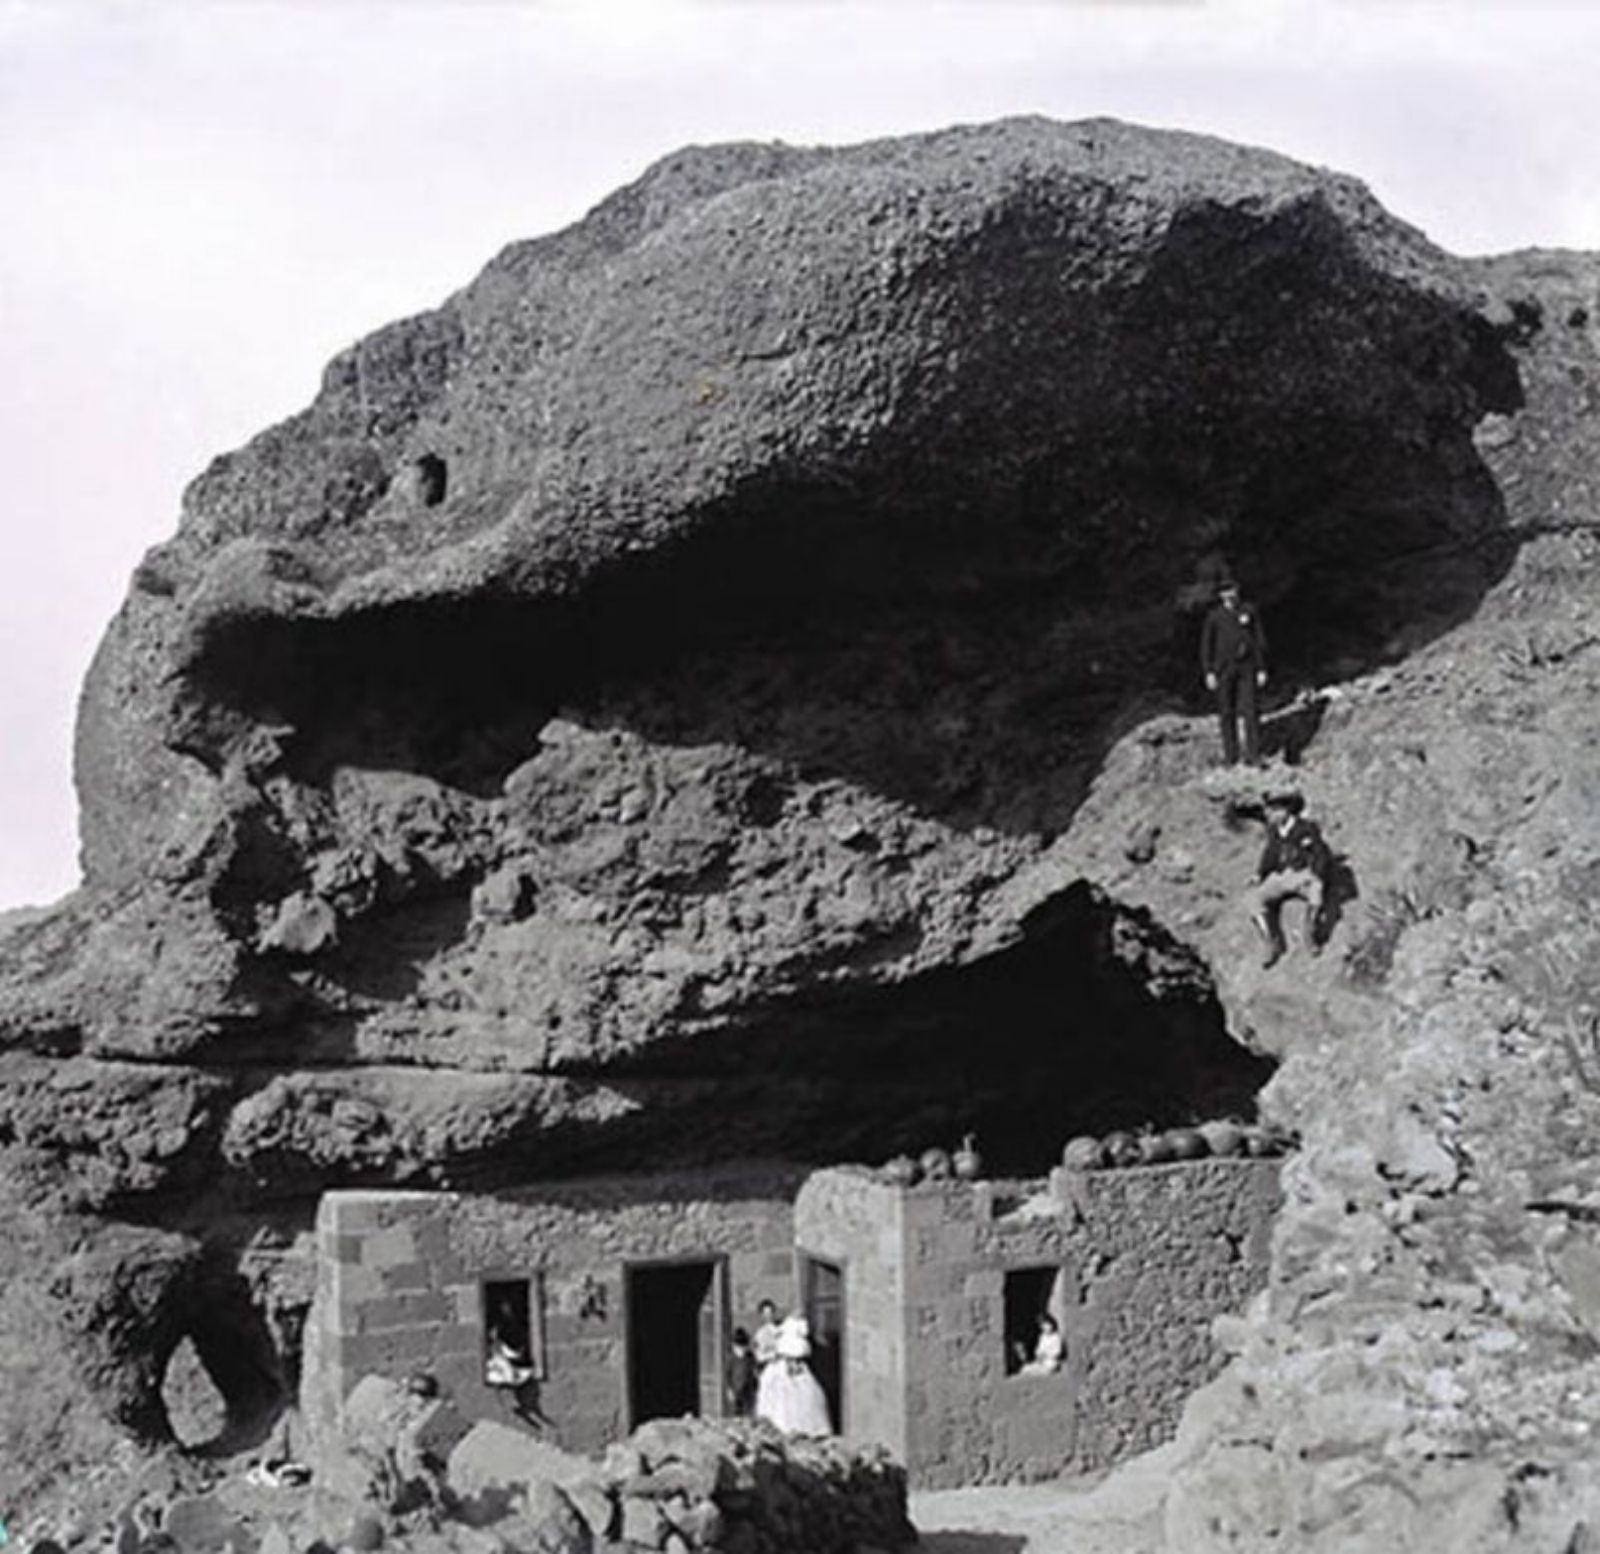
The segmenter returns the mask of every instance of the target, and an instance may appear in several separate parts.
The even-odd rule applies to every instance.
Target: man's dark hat
[[[1305,798],[1298,792],[1287,788],[1268,792],[1263,799],[1263,803],[1270,808],[1281,808],[1293,813],[1301,813],[1305,807]]]

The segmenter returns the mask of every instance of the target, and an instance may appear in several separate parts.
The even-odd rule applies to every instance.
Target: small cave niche
[[[171,1435],[179,1445],[201,1457],[226,1456],[261,1437],[292,1394],[290,1380],[294,1367],[281,1352],[244,1279],[222,1261],[206,1270],[185,1315],[186,1330],[167,1361],[160,1388],[160,1399]],[[298,1330],[291,1335],[298,1346]]]
[[[425,507],[441,506],[446,496],[448,487],[448,469],[446,461],[439,455],[430,452],[422,455],[414,461],[413,470],[415,488],[418,500]]]

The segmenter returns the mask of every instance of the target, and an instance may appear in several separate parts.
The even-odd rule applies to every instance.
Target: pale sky
[[[614,0],[0,0],[0,828],[0,907],[51,900],[77,883],[70,731],[79,681],[141,553],[174,529],[181,489],[210,458],[309,402],[326,359],[380,323],[439,303],[506,243],[566,224],[656,158],[684,144],[739,138],[838,143],[1023,113],[1116,117],[1252,142],[1363,177],[1390,208],[1458,253],[1537,245],[1600,248],[1600,159],[1593,153],[1600,8],[1575,0]]]

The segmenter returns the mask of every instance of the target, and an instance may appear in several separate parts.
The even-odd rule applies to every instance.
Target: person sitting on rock
[[[1267,796],[1267,838],[1258,868],[1258,882],[1252,893],[1252,921],[1268,944],[1263,967],[1271,968],[1287,951],[1281,920],[1282,905],[1293,897],[1305,902],[1304,944],[1313,955],[1320,949],[1317,934],[1332,854],[1317,825],[1304,816],[1304,799],[1298,793],[1282,792]]]
[[[1267,682],[1265,637],[1256,607],[1243,601],[1237,583],[1227,577],[1218,582],[1218,599],[1206,615],[1201,631],[1201,664],[1205,687],[1215,695],[1221,734],[1223,763],[1231,765],[1239,761],[1240,729],[1242,724],[1244,760],[1253,765],[1260,759],[1260,723],[1257,693]]]

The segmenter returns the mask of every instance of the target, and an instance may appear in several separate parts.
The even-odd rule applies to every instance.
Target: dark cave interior
[[[1209,974],[1200,960],[1145,913],[1127,910],[1081,883],[1034,910],[1017,943],[964,968],[941,969],[892,987],[815,991],[711,1034],[655,1042],[631,1064],[607,1064],[603,1082],[641,1100],[641,1112],[609,1124],[557,1127],[479,1158],[453,1161],[445,1171],[453,1183],[479,1185],[608,1171],[644,1170],[774,1156],[816,1166],[850,1160],[871,1163],[976,1136],[992,1174],[1034,1177],[1058,1162],[1063,1144],[1075,1134],[1168,1127],[1219,1116],[1249,1117],[1274,1064],[1243,1049],[1228,1034]]]
[[[1068,455],[1058,453],[1052,502],[999,501],[978,520],[952,509],[887,508],[825,491],[750,492],[693,538],[613,569],[576,600],[545,604],[505,598],[391,607],[333,623],[247,618],[219,627],[198,672],[199,702],[291,728],[287,768],[297,780],[321,785],[340,764],[415,770],[476,796],[495,796],[553,714],[619,723],[663,744],[731,743],[770,756],[800,774],[842,776],[950,825],[1050,835],[1064,829],[1112,740],[1155,711],[1203,711],[1195,651],[1211,570],[1230,564],[1264,610],[1277,700],[1394,660],[1468,615],[1511,557],[1497,493],[1462,433],[1426,450],[1398,450],[1369,428],[1341,426],[1279,453],[1275,479],[1233,523],[1183,521],[1209,499],[1165,488],[1147,443],[1090,490]]]

